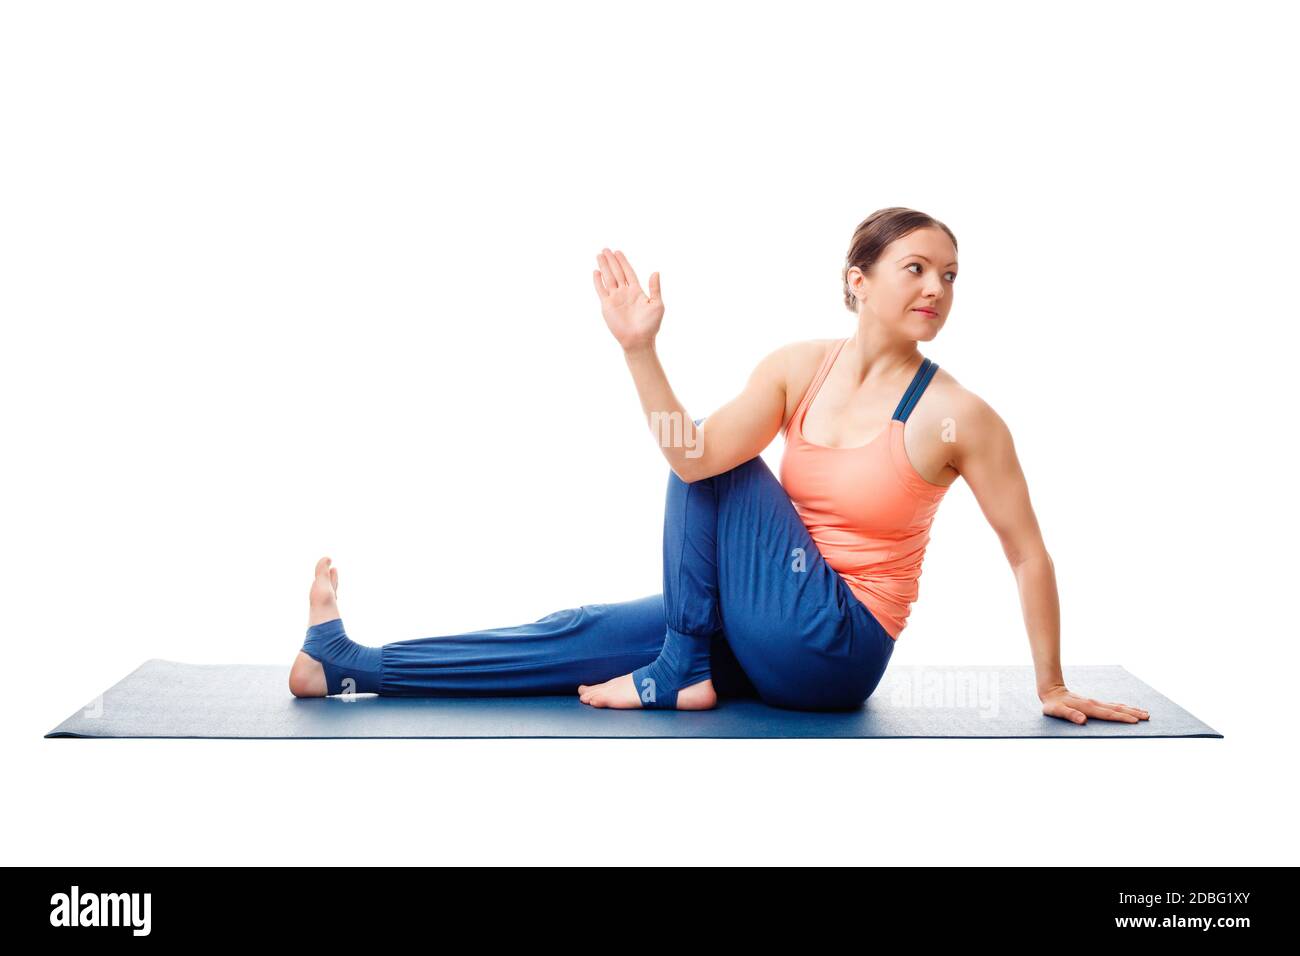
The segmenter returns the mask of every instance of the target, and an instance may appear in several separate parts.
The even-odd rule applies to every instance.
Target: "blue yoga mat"
[[[1031,666],[957,666],[893,665],[872,697],[858,710],[822,714],[778,709],[754,699],[722,699],[714,710],[692,712],[596,709],[583,704],[575,696],[491,698],[404,698],[370,695],[298,699],[287,690],[288,667],[270,665],[206,665],[151,659],[58,725],[46,737],[107,738],[427,738],[582,737],[800,738],[1223,737],[1217,732],[1119,666],[1081,665],[1063,667],[1066,684],[1099,700],[1120,702],[1149,710],[1151,719],[1134,724],[1091,719],[1083,726],[1041,714]]]

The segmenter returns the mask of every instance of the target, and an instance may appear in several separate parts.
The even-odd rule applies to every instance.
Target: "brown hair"
[[[844,300],[846,308],[857,313],[857,301],[849,286],[848,270],[855,266],[865,273],[869,271],[880,255],[889,244],[919,228],[931,227],[940,228],[948,235],[956,249],[957,239],[945,224],[922,212],[902,207],[888,207],[874,212],[857,226],[853,235],[842,274]]]

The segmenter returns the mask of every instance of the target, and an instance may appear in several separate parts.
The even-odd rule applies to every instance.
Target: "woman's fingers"
[[[1105,702],[1105,705],[1119,712],[1131,715],[1139,719],[1149,719],[1149,713],[1143,709],[1117,703],[1109,702]]]
[[[1052,703],[1045,711],[1046,715],[1064,718],[1076,723],[1086,723],[1086,716],[1082,712],[1064,703],[1063,701],[1057,700]]]
[[[630,285],[631,283],[629,278],[623,269],[623,265],[619,258],[619,254],[606,248],[604,254],[609,262],[611,269],[620,285]]]
[[[1135,715],[1142,719],[1149,719],[1149,712],[1144,709],[1114,702],[1103,702],[1108,706]]]
[[[1090,699],[1080,707],[1090,716],[1110,720],[1115,720],[1123,722],[1137,722],[1139,717],[1116,710],[1104,704]]]
[[[597,257],[599,267],[606,290],[612,293],[618,288],[619,284],[618,278],[607,255],[602,251]]]
[[[595,258],[601,269],[601,277],[604,281],[604,289],[612,292],[619,287],[619,279],[614,273],[614,267],[602,250]]]
[[[624,288],[640,291],[639,279],[627,258],[622,252],[605,248],[597,256],[605,294]],[[658,278],[657,273],[651,276],[652,286],[651,298],[658,294]]]
[[[593,270],[593,283],[597,293],[601,297],[602,301],[608,294],[604,286],[599,270]]]
[[[639,280],[626,257],[620,250],[615,252],[616,261],[620,266],[624,276],[630,285],[636,288],[640,288]]]
[[[1090,703],[1094,705],[1100,711],[1099,716],[1112,715],[1116,716],[1107,716],[1106,719],[1118,719],[1133,722],[1149,718],[1149,714],[1142,709],[1115,702],[1103,702],[1090,699]]]

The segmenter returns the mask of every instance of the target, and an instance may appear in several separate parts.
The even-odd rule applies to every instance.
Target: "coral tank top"
[[[785,447],[780,465],[780,480],[823,557],[896,641],[919,594],[919,578],[932,520],[949,487],[929,482],[916,471],[906,453],[904,439],[905,421],[939,367],[925,358],[885,429],[863,446],[839,448],[814,444],[802,437],[803,418],[848,338],[831,347],[785,429]]]

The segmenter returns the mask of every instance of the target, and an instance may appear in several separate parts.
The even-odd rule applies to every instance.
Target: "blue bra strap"
[[[937,370],[939,366],[926,357],[915,374],[913,379],[895,411],[893,418],[905,421],[915,406]]]

